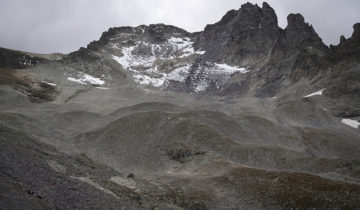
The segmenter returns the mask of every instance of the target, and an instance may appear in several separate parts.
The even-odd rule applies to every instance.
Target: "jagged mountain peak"
[[[278,21],[277,16],[274,10],[270,5],[265,2],[264,2],[262,6],[262,16],[263,20],[262,25],[265,26],[270,26],[277,27],[278,25]]]
[[[340,42],[338,46],[332,46],[330,56],[331,60],[338,62],[342,62],[344,59],[346,63],[347,62],[357,60],[360,58],[360,23],[357,23],[352,26],[354,30],[351,37],[347,39],[343,36],[340,37]]]
[[[281,29],[278,25],[275,11],[267,4],[263,4],[262,8],[255,4],[247,3],[242,5],[240,9],[229,11],[218,23],[207,25],[204,30],[204,31],[199,34],[195,43],[195,49],[201,49],[207,52],[204,56],[205,60],[218,61],[222,61],[234,65],[245,66],[249,65],[251,66],[260,64],[265,62],[266,58],[265,58],[270,52],[272,47],[280,35]],[[260,58],[253,59],[256,53]]]
[[[353,25],[353,29],[354,29],[352,36],[353,37],[360,37],[360,23],[357,23]]]
[[[125,37],[129,37],[128,41],[130,41],[134,38],[140,39],[147,42],[152,43],[159,43],[164,42],[168,39],[174,36],[184,36],[188,37],[193,35],[192,34],[183,29],[170,25],[163,24],[158,24],[142,25],[135,27],[128,27],[130,26],[122,27],[113,27],[108,29],[108,31],[103,32],[102,35],[98,41],[94,41],[89,44],[87,48],[94,49],[98,49],[104,46],[110,42],[115,40],[117,37],[121,36]]]
[[[227,81],[234,72],[250,75],[256,75],[258,70],[272,66],[272,74],[278,75],[284,70],[275,67],[285,65],[289,68],[297,68],[297,58],[302,51],[310,49],[318,55],[323,56],[326,52],[327,48],[318,36],[312,26],[308,24],[300,14],[292,14],[288,16],[289,26],[284,30],[279,27],[276,12],[265,1],[261,8],[257,4],[245,3],[237,10],[229,10],[219,22],[207,25],[203,31],[196,33],[190,33],[178,27],[162,24],[141,25],[137,27],[121,27],[111,28],[102,35],[99,41],[94,41],[88,45],[88,49],[95,52],[83,52],[78,55],[90,56],[88,60],[103,60],[92,57],[105,53],[105,57],[115,59],[123,69],[135,77],[135,81],[147,86],[159,87],[167,90],[209,92],[223,94]],[[277,90],[273,87],[270,95],[276,94]],[[256,90],[253,94],[262,95]]]
[[[297,13],[292,13],[287,16],[287,20],[288,24],[287,28],[296,28],[301,29],[310,27],[308,23],[305,23],[305,19],[304,18],[301,14]]]
[[[317,74],[316,66],[329,52],[327,47],[312,27],[301,14],[289,14],[288,19],[288,25],[284,30],[279,27],[275,11],[265,1],[260,8],[257,4],[245,3],[237,10],[229,10],[218,23],[207,25],[203,31],[195,33],[190,33],[178,27],[162,24],[141,25],[136,27],[114,27],[103,33],[100,40],[92,42],[87,47],[68,55],[61,63],[70,65],[79,71],[93,76],[100,77],[117,72],[118,79],[129,78],[142,86],[185,92],[220,94],[236,94],[263,97],[269,97],[278,94],[282,89],[287,78],[298,80],[306,76]],[[115,76],[107,76],[107,83],[115,82]],[[67,71],[67,75],[81,75],[83,74]],[[121,69],[120,74],[117,68]]]
[[[272,9],[270,5],[266,2],[263,2],[262,5],[263,10],[265,8],[271,8]]]
[[[309,23],[299,13],[288,16],[289,26],[282,30],[278,25],[275,12],[265,1],[261,7],[248,3],[237,10],[230,10],[219,22],[207,26],[203,32],[191,33],[171,25],[158,24],[111,28],[102,34],[101,38],[59,60],[36,61],[30,54],[0,48],[0,209],[237,209],[359,209],[360,201],[360,132],[360,47],[359,24],[355,24],[353,36],[328,50]]]
[[[340,44],[341,44],[346,41],[346,39],[344,35],[341,35],[340,38]]]
[[[285,34],[288,47],[296,47],[302,44],[305,44],[306,46],[310,46],[318,48],[318,50],[325,51],[327,50],[327,46],[323,43],[321,38],[318,35],[314,29],[313,26],[306,22],[304,18],[301,14],[297,13],[298,14],[289,14],[287,18],[288,24],[286,28],[285,29]]]
[[[205,31],[211,29],[212,27],[230,24],[231,27],[237,27],[241,30],[253,29],[253,28],[261,26],[271,25],[275,24],[277,27],[277,17],[275,12],[265,1],[261,9],[257,4],[252,4],[248,2],[242,5],[240,9],[236,10],[231,10],[218,22],[214,24],[210,24],[205,27]]]

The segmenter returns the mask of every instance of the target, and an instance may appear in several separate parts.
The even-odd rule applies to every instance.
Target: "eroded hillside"
[[[266,2],[261,7],[247,3],[238,10],[229,11],[219,22],[206,26],[203,32],[191,33],[179,28],[162,24],[112,28],[102,34],[101,39],[67,55],[38,55],[4,49],[0,57],[0,205],[1,209],[288,209],[355,209],[359,208],[360,178],[360,101],[359,24],[354,24],[354,33],[349,39],[341,38],[340,45],[327,47],[310,24],[299,14],[289,14],[287,27],[283,29],[278,26],[276,13]]]

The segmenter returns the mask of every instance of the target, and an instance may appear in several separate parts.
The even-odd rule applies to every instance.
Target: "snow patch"
[[[205,54],[205,51],[195,51],[195,49],[193,47],[194,42],[192,42],[190,38],[186,37],[184,38],[180,38],[172,37],[168,39],[167,44],[171,46],[175,51],[179,51],[183,54],[180,56],[179,56],[180,58],[187,57],[194,54],[198,54],[202,55]]]
[[[183,48],[189,48],[187,47],[192,46],[193,42],[190,41],[190,38],[180,38],[173,37],[169,38],[167,42],[171,44],[174,48],[182,49]]]
[[[132,73],[132,75],[136,82],[141,85],[148,86],[161,87],[166,80],[170,80],[184,82],[191,65],[176,68],[169,74],[159,71],[157,61],[169,59],[180,58],[186,57],[195,54],[203,55],[206,51],[195,51],[193,47],[194,41],[193,43],[189,37],[182,38],[176,37],[172,37],[162,44],[153,44],[141,41],[136,42],[135,46],[125,47],[121,48],[122,56],[112,55],[112,59],[116,61],[125,69]]]
[[[134,74],[133,77],[134,77],[136,82],[140,83],[142,85],[150,85],[155,87],[159,87],[162,86],[166,78],[165,74],[158,78],[151,77],[147,75],[139,74]]]
[[[123,56],[121,56],[121,57],[113,55],[112,58],[120,64],[121,64],[123,68],[127,69],[130,68],[131,65],[136,62],[136,59],[133,57],[131,52],[133,51],[135,47],[133,46],[125,48],[122,49],[122,51]]]
[[[221,89],[223,85],[227,82],[231,75],[238,72],[241,73],[246,73],[249,71],[246,67],[231,66],[227,64],[223,63],[219,64],[220,63],[213,63],[207,62],[205,66],[202,66],[195,70],[193,79],[192,77],[191,79],[193,84],[196,84],[194,88],[195,93],[196,92],[200,92],[205,91],[210,85],[210,83],[214,85],[216,89]]]
[[[196,51],[193,53],[202,55],[206,53],[206,51]]]
[[[232,74],[236,72],[245,73],[246,73],[250,70],[247,70],[247,69],[243,67],[231,66],[227,64],[221,64],[215,63],[215,66],[219,68],[218,69],[222,71],[227,73]]]
[[[201,80],[197,85],[194,90],[196,92],[201,92],[206,90],[208,86],[208,85],[207,81],[203,80]]]
[[[323,91],[327,88],[323,88],[325,89],[322,89],[318,91],[305,96],[304,95],[305,98],[314,96],[318,95],[322,95]]]
[[[106,87],[96,87],[96,89],[108,90],[110,88]]]
[[[55,85],[57,84],[48,82],[42,81],[40,82],[47,84],[51,86],[57,86]]]
[[[169,73],[161,72],[158,68],[158,64],[167,59],[181,58],[196,54],[203,54],[207,52],[203,51],[195,51],[193,47],[193,43],[190,38],[171,37],[164,44],[153,44],[141,41],[136,42],[135,46],[125,47],[121,49],[122,56],[112,55],[112,59],[119,63],[122,67],[130,72],[136,82],[143,86],[147,86],[160,87],[164,85],[166,81],[171,81],[184,82],[189,73],[191,68],[191,64],[187,64],[183,66],[175,68]],[[196,85],[193,91],[198,92],[204,91],[209,87],[208,80],[216,81],[215,84],[218,89],[229,79],[231,75],[237,72],[242,73],[246,73],[250,70],[246,68],[237,66],[233,66],[223,63],[212,63],[208,62],[205,66],[200,66],[194,73],[200,76],[194,82]]]
[[[66,78],[70,81],[82,84],[88,84],[99,85],[103,85],[106,83],[102,79],[94,77],[90,75],[80,72],[79,71],[78,77],[80,77],[81,78],[68,77]]]
[[[347,125],[357,129],[360,125],[360,122],[356,121],[357,120],[347,119],[342,119],[341,122]]]
[[[177,68],[167,75],[167,79],[169,80],[181,82],[185,82],[185,80],[191,67],[191,66],[189,63],[188,65],[180,67]]]
[[[39,62],[39,61],[32,62],[34,61],[27,59],[27,58],[24,54],[20,59],[19,57],[20,61],[19,62],[26,66],[32,66]]]

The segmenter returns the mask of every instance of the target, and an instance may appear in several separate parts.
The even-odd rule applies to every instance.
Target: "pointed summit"
[[[233,63],[239,65],[245,65],[257,62],[263,62],[262,59],[253,59],[261,53],[265,61],[265,55],[269,54],[281,31],[278,25],[277,17],[275,12],[267,3],[263,3],[262,8],[255,4],[247,3],[242,5],[239,10],[230,10],[218,23],[207,25],[203,32],[199,35],[195,44],[195,49],[201,49],[207,52],[206,59],[213,60],[228,60],[229,63]]]
[[[276,14],[273,8],[271,8],[265,1],[262,6],[262,26],[269,26],[276,27],[278,26],[278,22]]]
[[[346,39],[342,34],[340,37],[340,44],[344,43],[346,40]]]
[[[296,13],[298,14],[289,14],[287,18],[288,24],[286,28],[285,29],[285,40],[288,47],[295,47],[301,45],[309,47],[314,47],[321,51],[325,51],[328,49],[326,45],[322,42],[322,40],[315,31],[313,27],[307,23],[305,21],[304,17],[300,14]]]
[[[287,28],[295,29],[293,28],[299,29],[303,29],[310,26],[309,25],[307,22],[306,24],[304,18],[301,14],[297,13],[298,14],[289,14],[287,18],[288,25]]]
[[[272,9],[268,3],[267,2],[263,2],[262,6],[263,10],[265,8],[271,8]]]
[[[352,37],[356,38],[354,37],[360,37],[360,23],[357,23],[353,25],[354,33],[353,31]]]

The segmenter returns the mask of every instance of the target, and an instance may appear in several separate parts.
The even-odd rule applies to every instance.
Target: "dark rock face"
[[[176,33],[182,36],[190,36],[190,33],[189,33],[184,30],[173,26],[161,24],[151,24],[153,25],[149,25],[149,27],[145,28],[145,36],[147,41],[153,43],[161,43],[165,41],[170,38],[172,34]]]
[[[300,14],[290,14],[287,18],[288,22],[288,26],[285,29],[285,39],[286,47],[292,47],[290,48],[296,47],[303,44],[307,45],[309,47],[316,47],[318,50],[325,51],[327,50],[327,48],[315,31],[312,26],[311,26],[307,23],[305,23],[304,17]]]
[[[360,93],[360,63],[359,65],[360,57],[360,24],[358,23],[353,26],[354,31],[351,37],[347,39],[343,39],[338,46],[333,47],[327,57],[327,65],[330,70],[331,68],[331,73],[328,79],[326,79],[325,84],[329,87],[328,96],[331,100],[333,114],[337,116],[346,117],[356,117],[360,116]]]
[[[354,33],[353,31],[352,38],[359,37],[360,37],[360,23],[357,23],[353,25]]]
[[[242,66],[249,65],[265,65],[273,53],[277,53],[272,51],[283,51],[278,53],[286,54],[288,49],[300,47],[312,47],[319,51],[319,54],[324,54],[328,49],[316,33],[312,26],[306,23],[302,15],[298,14],[290,14],[288,17],[288,25],[284,31],[278,27],[277,17],[273,9],[265,2],[261,8],[256,5],[248,3],[243,5],[238,11],[234,10],[230,11],[217,23],[206,26],[205,30],[198,37],[195,46],[198,48],[206,51],[205,60],[220,60]]]
[[[341,34],[340,40],[340,44],[344,43],[346,40],[346,38],[342,35]]]
[[[271,8],[265,1],[262,6],[262,21],[261,25],[264,27],[273,27],[277,28],[278,27],[278,23],[276,14],[273,8]]]
[[[96,50],[100,49],[110,42],[115,38],[122,34],[128,34],[128,39],[123,41],[130,41],[126,44],[132,44],[131,39],[134,38],[139,38],[144,41],[151,43],[161,43],[165,41],[169,38],[174,34],[178,34],[180,36],[192,36],[194,35],[180,28],[174,26],[162,24],[152,24],[148,26],[142,25],[134,28],[132,27],[114,27],[103,33],[100,40],[92,42],[86,47],[91,50]]]
[[[257,87],[256,96],[263,97],[271,97],[277,94],[283,86],[284,80],[289,79],[296,81],[302,78],[312,76],[317,73],[317,65],[328,53],[328,47],[324,44],[315,31],[312,26],[306,23],[302,15],[298,14],[290,14],[288,17],[288,26],[283,30],[278,26],[277,17],[274,11],[267,3],[263,3],[262,8],[257,5],[246,3],[238,10],[229,11],[218,23],[206,26],[205,30],[198,35],[194,47],[206,51],[205,55],[199,60],[200,63],[213,62],[228,63],[234,65],[252,67],[260,70],[248,73],[252,75],[247,81],[239,81],[241,84],[262,83],[261,87]],[[230,91],[236,94],[241,93],[247,90],[240,87],[245,85],[227,84],[227,87],[239,86],[239,91]]]
[[[219,22],[212,25],[207,25],[204,31],[199,34],[194,47],[206,51],[204,58],[205,60],[222,61],[241,66],[252,65],[264,62],[271,51],[280,34],[280,29],[277,24],[277,17],[273,9],[268,4],[264,3],[263,8],[248,3],[243,5],[239,10],[233,10],[228,12]]]
[[[46,60],[44,59],[30,56],[21,52],[7,49],[3,48],[0,48],[0,68],[20,69],[26,68],[34,65],[40,62]]]
[[[360,23],[357,23],[353,25],[354,31],[352,35],[349,39],[345,39],[341,37],[341,41],[339,45],[334,47],[331,51],[329,58],[332,61],[336,63],[346,61],[346,62],[353,61],[354,61],[360,58]]]

